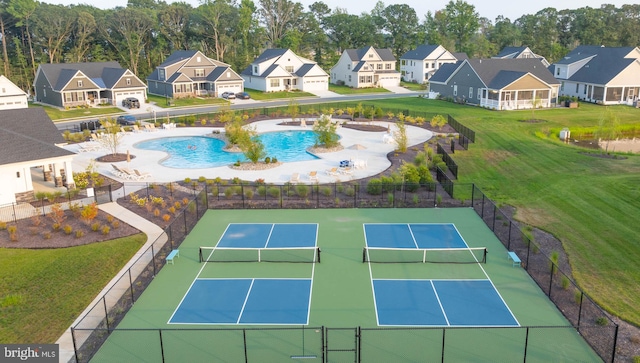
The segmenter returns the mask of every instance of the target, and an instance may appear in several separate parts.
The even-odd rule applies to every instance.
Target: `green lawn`
[[[184,107],[206,105],[226,105],[230,102],[221,98],[213,97],[191,97],[172,99],[166,99],[165,97],[154,95],[148,95],[147,98],[149,103],[153,102],[160,107],[166,108],[179,107]]]
[[[333,84],[329,84],[329,91],[344,95],[357,94],[380,93],[389,93],[389,91],[383,88],[353,88],[346,86],[341,86]]]
[[[412,91],[426,91],[427,87],[425,84],[421,84],[409,82],[401,82],[400,86],[408,89]]]
[[[21,249],[0,249],[0,327],[0,343],[54,343],[103,288],[146,241],[146,235],[139,234],[130,237],[70,248],[33,250]]]
[[[251,98],[257,100],[266,100],[285,99],[307,97],[315,97],[315,95],[310,93],[296,90],[290,91],[269,92],[265,92],[257,90],[245,88],[244,92],[248,92]]]
[[[552,128],[596,126],[606,107],[582,103],[579,109],[537,110],[534,116],[531,111],[492,111],[470,106],[462,106],[436,100],[399,99],[378,101],[377,106],[449,114],[476,132],[476,143],[471,145],[468,151],[455,153],[453,157],[460,169],[460,183],[474,183],[498,203],[517,207],[517,219],[550,232],[561,240],[569,255],[574,274],[582,288],[605,309],[636,325],[640,325],[640,308],[637,303],[640,299],[640,269],[636,265],[640,259],[640,225],[637,221],[640,209],[640,155],[630,156],[625,160],[604,159],[580,154],[584,149],[562,143],[555,137],[536,136],[536,132],[543,135]],[[640,124],[640,110],[625,106],[615,106],[614,110],[623,124]],[[519,122],[532,118],[546,120],[539,123]]]
[[[37,104],[39,105],[30,104],[29,107],[39,107],[43,108],[49,117],[54,121],[66,119],[96,117],[96,118],[103,117],[107,117],[112,114],[114,115],[124,112],[116,107],[105,106],[88,108],[76,108],[65,110],[53,107]]]

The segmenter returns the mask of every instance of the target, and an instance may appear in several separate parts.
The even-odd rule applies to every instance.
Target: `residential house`
[[[546,58],[533,52],[530,48],[525,46],[519,47],[507,47],[503,48],[501,52],[497,55],[491,58],[496,59],[519,59],[530,58],[539,59],[547,68],[550,64],[546,59]]]
[[[245,82],[245,87],[266,92],[272,92],[296,89],[309,92],[318,91],[324,91],[328,90],[329,75],[315,62],[297,55],[289,49],[267,49],[258,57],[245,69],[240,73]]]
[[[578,46],[563,58],[549,67],[549,69],[557,80],[561,82],[560,95],[576,97],[584,101],[608,105],[621,104],[633,105],[637,104],[640,91],[640,48],[634,47]]]
[[[390,49],[381,49],[369,46],[359,49],[350,49],[344,50],[340,58],[331,70],[331,81],[333,84],[344,85],[354,88],[381,87],[386,87],[399,86],[401,75],[396,69],[396,59],[393,55]]]
[[[443,64],[451,63],[455,63],[459,60],[453,54],[440,45],[419,45],[416,49],[408,51],[400,57],[400,70],[403,80],[407,82],[426,83],[429,79]]]
[[[28,96],[26,92],[21,89],[12,82],[6,77],[4,75],[0,75],[0,110],[27,108],[28,106]]]
[[[523,109],[537,107],[551,107],[556,103],[559,83],[542,63],[539,59],[472,59],[460,61],[455,64],[445,64],[432,76],[429,83],[430,91],[439,93],[441,97],[450,97],[461,103],[467,103],[498,110],[506,110]]]
[[[244,91],[244,81],[228,64],[209,58],[199,51],[195,50],[183,50],[174,52],[147,77],[149,93],[169,98],[178,98],[198,96],[218,96],[225,92],[237,93]]]
[[[146,99],[146,85],[130,70],[122,68],[117,61],[107,62],[63,63],[39,64],[34,81],[35,101],[59,107],[70,107],[105,104],[120,105],[122,100],[128,97],[135,97],[143,104]]]
[[[53,182],[57,186],[73,187],[72,164],[73,153],[60,147],[65,142],[61,134],[42,107],[22,109],[4,110],[0,111],[0,144],[3,150],[0,154],[0,205],[15,203],[16,201],[33,199],[33,185],[31,169],[37,167],[42,170],[44,180]]]

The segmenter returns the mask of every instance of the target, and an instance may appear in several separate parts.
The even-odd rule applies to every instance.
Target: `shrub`
[[[41,222],[42,222],[41,217],[39,213],[35,213],[31,218],[32,225],[36,227],[39,226],[40,226]]]
[[[68,235],[70,235],[73,231],[73,230],[72,226],[71,226],[67,224],[63,228],[64,233]]]
[[[116,220],[111,223],[111,224],[114,229],[116,229],[120,227],[120,221]]]
[[[348,186],[348,188],[347,186],[344,192],[345,194],[346,195],[350,197],[353,197],[355,194],[355,188],[352,186]]]
[[[176,209],[180,209],[182,208],[182,204],[178,201],[177,200],[174,204],[174,206]]]
[[[263,197],[266,196],[267,192],[267,187],[263,185],[261,185],[256,188],[258,195]]]
[[[254,195],[254,190],[249,188],[245,192],[245,197],[248,199],[252,199]]]
[[[418,203],[419,205],[420,200],[419,196],[416,194],[417,195],[413,195],[412,200],[413,203],[417,205]]]
[[[185,205],[187,205],[189,203],[189,199],[185,197],[182,199],[182,203]]]
[[[170,213],[175,215],[175,213],[176,215],[178,211],[175,207],[171,206],[173,207],[169,207],[168,210]]]
[[[273,164],[278,163],[278,161],[276,157],[272,157],[271,162]]]
[[[99,231],[100,227],[100,223],[96,222],[94,222],[90,227],[93,232],[95,232]]]
[[[18,239],[17,230],[17,226],[13,225],[7,227],[7,232],[8,230],[10,240],[13,241],[17,241]]]
[[[309,193],[309,189],[307,185],[302,184],[298,184],[297,186],[296,184],[296,192],[300,197],[305,198]]]
[[[570,281],[568,277],[564,276],[563,276],[561,280],[561,285],[564,290],[567,290],[570,285]]]
[[[280,188],[273,186],[274,187],[269,187],[267,191],[270,196],[274,198],[276,198],[280,197]]]
[[[83,207],[82,211],[80,212],[81,220],[88,225],[97,217],[99,209],[98,208],[97,204],[94,202]]]
[[[374,178],[372,180],[371,178],[367,184],[367,193],[371,195],[378,195],[382,194],[382,182],[380,179]]]
[[[393,205],[394,201],[394,195],[392,193],[388,193],[390,194],[387,194],[387,198],[389,205]]]
[[[271,162],[271,158],[267,156],[264,160],[265,164],[269,164]]]
[[[6,230],[7,228],[7,223],[3,221],[0,221],[0,230]]]
[[[42,233],[42,237],[47,240],[51,238],[51,232],[47,231]]]
[[[596,318],[595,324],[600,326],[604,326],[608,325],[609,319],[607,317],[603,316]]]
[[[84,231],[80,230],[76,230],[75,232],[75,236],[76,238],[80,238],[84,236]]]
[[[160,211],[157,207],[155,210],[154,208],[153,215],[156,217],[160,216]]]
[[[184,181],[185,184],[190,184],[191,182],[191,178],[185,178]]]
[[[60,205],[56,203],[51,206],[51,210],[47,216],[51,219],[53,223],[62,224],[66,218],[65,212],[64,211]]]
[[[171,216],[168,214],[164,214],[162,217],[163,221],[168,222],[170,220]]]
[[[582,297],[582,293],[581,291],[576,289],[574,292],[574,299],[575,303],[579,305],[581,302]]]
[[[61,226],[61,224],[59,223],[53,223],[52,226],[53,231],[56,232],[60,230]]]
[[[229,187],[225,189],[224,192],[225,197],[228,198],[228,199],[232,197],[234,193],[234,189],[233,187]]]
[[[320,193],[326,197],[330,197],[332,193],[332,192],[331,188],[327,186],[324,186],[320,188]]]
[[[550,268],[553,274],[556,274],[558,270],[559,251],[552,251],[549,264],[550,264]]]
[[[106,226],[102,226],[101,231],[102,234],[104,235],[108,235],[110,232],[110,227],[105,225]]]

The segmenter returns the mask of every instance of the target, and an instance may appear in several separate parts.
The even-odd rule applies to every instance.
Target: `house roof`
[[[118,69],[122,69],[119,63],[114,61],[109,62],[97,62],[75,63],[50,63],[40,64],[40,70],[46,77],[54,90],[59,91],[71,81],[71,79],[77,74],[78,70],[91,79],[103,79],[112,77],[111,73]]]
[[[452,53],[457,60],[461,61],[469,58],[467,54],[463,52],[459,52],[457,53]]]
[[[358,49],[346,49],[345,51],[352,61],[359,61],[363,60],[364,55],[371,49],[372,49],[378,54],[382,61],[395,61],[396,59],[390,49],[378,48],[373,48],[372,46],[368,46]]]
[[[609,82],[637,59],[631,58],[624,58],[636,48],[632,47],[612,47],[590,46],[578,46],[561,60],[552,66],[551,71],[555,71],[555,65],[568,65],[583,60],[589,59],[586,64],[572,75],[568,80],[572,81],[599,84],[605,84]]]
[[[179,51],[175,51],[166,58],[163,63],[162,63],[157,67],[163,68],[188,59],[193,57],[198,51],[196,50],[177,50]]]
[[[276,58],[281,56],[288,51],[288,49],[276,48],[270,48],[272,49],[267,49],[263,52],[255,59],[254,59],[252,63],[260,63],[270,59]]]
[[[403,59],[424,60],[436,50],[440,45],[419,45],[415,50],[410,50],[403,54],[400,58]]]
[[[549,85],[560,83],[542,63],[539,59],[529,58],[523,59],[474,59],[466,60],[475,71],[483,82],[488,88],[494,82],[499,85],[516,75],[512,72],[530,73]]]
[[[3,151],[0,155],[0,165],[4,165],[35,160],[74,155],[74,153],[54,145],[65,142],[60,132],[45,112],[43,108],[37,107],[32,108],[0,111],[0,141]]]
[[[295,73],[296,76],[301,77],[305,76],[315,65],[316,64],[310,63],[306,63],[302,65]]]
[[[487,86],[491,89],[501,89],[505,87],[528,74],[528,72],[520,71],[514,71],[502,70],[504,71],[499,71]]]
[[[435,83],[445,83],[449,78],[458,68],[463,62],[461,60],[455,63],[448,63],[442,64],[438,70],[432,75],[429,81]]]
[[[501,52],[494,57],[492,58],[517,58],[517,56],[529,48],[525,46],[520,46],[522,47],[507,47],[503,48]]]

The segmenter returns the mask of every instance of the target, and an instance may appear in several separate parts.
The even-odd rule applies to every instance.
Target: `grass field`
[[[28,250],[20,249],[0,249],[0,292],[0,343],[54,343],[99,292],[146,241],[146,237],[141,234],[125,238],[83,246],[57,249]]]
[[[370,87],[372,88],[353,88],[346,86],[341,86],[333,84],[329,84],[329,91],[345,95],[359,94],[378,93],[389,93],[389,91],[383,88],[376,87],[376,88]]]
[[[378,330],[372,294],[371,277],[378,279],[484,279],[486,272],[521,326],[556,327],[550,328],[530,329],[527,344],[527,362],[568,361],[594,362],[600,360],[540,290],[523,268],[513,267],[506,257],[506,250],[471,208],[452,209],[414,209],[266,210],[208,210],[180,247],[180,258],[162,269],[99,351],[92,361],[157,361],[162,353],[166,361],[199,361],[205,359],[220,361],[244,361],[244,353],[249,356],[248,361],[282,361],[300,353],[297,331],[265,330],[274,326],[168,324],[169,319],[196,277],[205,278],[313,278],[309,327],[327,326],[329,362],[353,360],[354,352],[338,352],[333,349],[354,348],[354,328],[373,329],[363,332],[361,358],[363,362],[417,361],[442,356],[442,329],[400,329]],[[487,264],[452,265],[448,264],[362,264],[363,223],[408,223],[453,223],[470,247],[486,247],[490,250]],[[318,245],[322,251],[322,264],[259,263],[199,263],[198,246],[215,246],[229,223],[318,223]],[[448,330],[444,351],[447,361],[522,361],[526,329],[516,327],[506,329],[473,328]],[[319,332],[310,328],[304,335],[308,345],[307,352],[320,356]],[[261,328],[246,332],[247,353],[243,348],[243,328]],[[162,330],[162,349],[157,328]],[[153,330],[130,330],[126,329],[157,329]]]

